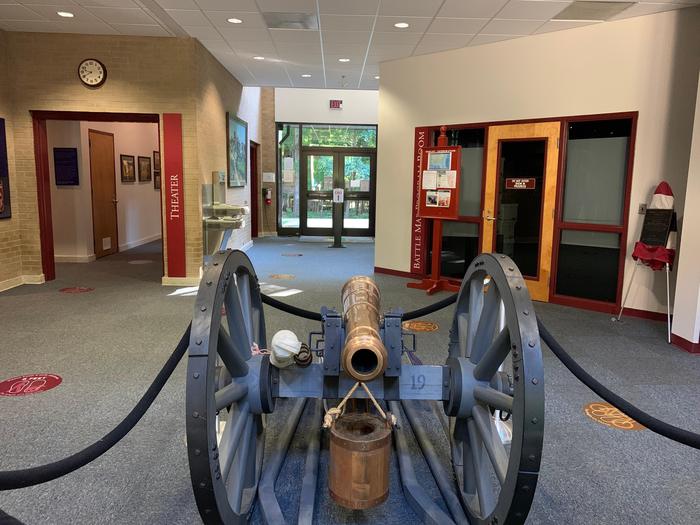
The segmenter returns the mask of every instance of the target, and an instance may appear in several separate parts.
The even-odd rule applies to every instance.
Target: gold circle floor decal
[[[439,327],[437,323],[426,321],[404,321],[402,324],[403,329],[408,331],[417,332],[430,332],[437,331]]]
[[[646,428],[610,404],[601,402],[588,403],[584,408],[584,411],[587,416],[597,422],[610,427],[621,430],[643,430]]]

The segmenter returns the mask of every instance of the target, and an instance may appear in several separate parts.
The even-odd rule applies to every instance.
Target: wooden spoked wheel
[[[445,411],[450,418],[449,432],[451,441],[452,461],[459,488],[461,502],[472,524],[489,525],[517,524],[525,522],[533,499],[540,466],[544,421],[544,383],[540,341],[535,314],[526,284],[516,265],[509,257],[499,254],[482,254],[471,263],[460,290],[450,334],[448,365],[450,369],[450,399],[445,404]],[[512,442],[505,445],[499,434],[496,419],[502,413],[511,414]]]
[[[271,412],[273,406],[268,381],[270,376],[268,359],[253,350],[266,347],[264,315],[258,281],[250,261],[244,253],[237,251],[223,251],[216,254],[210,264],[206,265],[196,300],[191,332],[187,372],[186,408],[188,457],[194,494],[202,520],[208,524],[234,524],[246,522],[255,498],[263,460],[265,413]]]

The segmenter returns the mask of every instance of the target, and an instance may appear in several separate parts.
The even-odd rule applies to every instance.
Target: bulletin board
[[[419,208],[419,218],[425,218],[456,220],[459,215],[459,195],[461,156],[461,146],[438,146],[424,149],[421,157]]]

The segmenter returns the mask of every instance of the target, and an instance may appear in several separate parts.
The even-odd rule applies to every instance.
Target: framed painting
[[[136,180],[135,159],[133,155],[124,155],[120,155],[121,177],[121,182],[135,182]]]
[[[153,170],[158,172],[162,171],[161,170],[160,151],[153,151]]]
[[[227,162],[228,178],[227,185],[229,188],[246,186],[247,182],[248,150],[248,135],[247,137],[248,126],[246,122],[227,112]]]
[[[9,171],[6,135],[5,119],[0,118],[0,219],[6,219],[11,218],[10,188],[9,185]]]
[[[146,182],[151,181],[151,157],[138,156],[138,178],[139,182]]]
[[[153,179],[154,187],[155,190],[160,190],[161,188],[161,172],[159,171],[154,171]]]

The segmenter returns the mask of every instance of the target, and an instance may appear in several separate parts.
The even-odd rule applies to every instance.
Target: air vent
[[[273,29],[286,29],[309,30],[319,30],[318,20],[315,14],[303,13],[287,13],[267,12],[262,14],[268,28]]]
[[[635,4],[635,2],[621,2],[589,1],[574,1],[553,18],[556,20],[573,20],[602,21],[606,20],[616,15]]]

